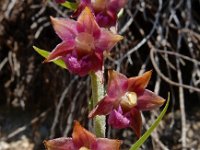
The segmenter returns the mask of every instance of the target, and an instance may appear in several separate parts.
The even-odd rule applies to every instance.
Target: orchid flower
[[[69,19],[65,19],[61,18],[59,19],[51,17],[51,19],[54,29],[59,37],[61,38],[62,42],[55,47],[55,48],[46,59],[44,62],[49,62],[55,59],[61,58],[65,62],[67,67],[70,72],[78,75],[83,76],[93,71],[97,71],[102,69],[103,59],[103,55],[104,51],[110,51],[118,41],[122,39],[122,36],[113,33],[109,31],[104,28],[100,28],[96,21],[94,16],[89,8],[85,6],[85,8],[81,13],[77,21]]]
[[[89,114],[89,118],[91,118],[97,115],[109,115],[108,120],[108,124],[115,128],[124,128],[131,127],[139,139],[141,133],[142,124],[141,111],[153,110],[152,109],[159,107],[164,104],[165,100],[157,95],[151,91],[147,89],[145,89],[148,84],[151,77],[152,71],[149,71],[140,76],[139,76],[128,78],[124,75],[110,69],[109,74],[108,85],[107,90],[107,94],[97,105]]]
[[[108,27],[115,26],[117,19],[117,15],[120,10],[120,9],[124,7],[127,1],[128,0],[81,0],[79,6],[77,10],[74,14],[74,16],[77,16],[86,6],[91,8],[93,11],[96,17],[97,23],[102,27]]]
[[[121,143],[121,141],[119,140],[113,140],[105,138],[98,138],[93,134],[88,131],[79,124],[79,122],[75,121],[75,124],[73,129],[72,138],[64,138],[64,137],[46,141],[44,141],[45,146],[47,149],[48,150],[107,150],[105,149],[112,150],[119,150]]]

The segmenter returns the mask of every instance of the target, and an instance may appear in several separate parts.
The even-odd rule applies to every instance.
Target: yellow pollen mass
[[[91,150],[86,147],[82,147],[78,150]]]
[[[120,105],[121,104],[123,108],[131,108],[137,105],[137,94],[134,92],[127,92],[121,99]]]

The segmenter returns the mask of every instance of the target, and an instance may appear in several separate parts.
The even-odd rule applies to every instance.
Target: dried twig
[[[76,78],[75,76],[73,80],[71,80],[71,81],[68,85],[64,90],[62,93],[61,98],[60,96],[59,102],[55,109],[55,113],[53,123],[51,127],[51,131],[50,138],[53,138],[55,135],[55,128],[58,122],[58,119],[60,112],[61,107],[66,96],[66,95],[68,92],[70,88],[73,84],[78,78],[77,75]]]

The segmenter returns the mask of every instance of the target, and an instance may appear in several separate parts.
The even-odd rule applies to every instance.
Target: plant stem
[[[91,79],[92,93],[92,109],[95,108],[95,107],[100,100],[104,97],[104,86],[103,71],[98,71],[100,72],[94,72],[96,73],[92,72],[90,75]],[[95,133],[97,137],[105,137],[105,128],[106,130],[105,123],[105,116],[96,116],[95,118],[94,116],[93,122]]]

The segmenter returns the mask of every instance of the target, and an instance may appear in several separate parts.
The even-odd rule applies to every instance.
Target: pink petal
[[[139,138],[141,135],[142,123],[142,119],[141,114],[139,110],[135,108],[132,108],[132,109],[129,114],[130,116],[130,126],[134,131],[137,137]]]
[[[93,110],[89,113],[88,117],[91,118],[95,117],[97,115],[105,115],[109,114],[112,110],[114,106],[115,100],[116,99],[111,99],[110,97],[106,96],[105,96]]]
[[[123,39],[123,37],[119,35],[115,34],[114,34],[111,32],[105,29],[101,29],[101,34],[99,38],[99,40],[98,38],[95,42],[95,46],[103,51],[110,51],[117,43],[118,42]]]
[[[91,145],[96,142],[96,136],[90,132],[88,131],[79,124],[79,122],[75,121],[75,123],[72,136],[73,142],[76,147],[79,148],[83,147],[90,148]]]
[[[80,32],[84,32],[88,33],[92,35],[96,38],[100,35],[100,28],[95,19],[94,13],[93,15],[90,9],[91,8],[85,7],[85,8],[84,10],[83,10],[78,18],[77,23],[78,21],[77,28],[79,32],[80,34]]]
[[[126,81],[128,81],[127,77],[122,74],[117,72],[113,70],[109,70],[108,73],[108,82],[107,93],[109,97],[113,98],[117,98],[117,99],[124,95],[127,91],[128,86],[128,82]]]
[[[145,90],[140,96],[139,94],[137,106],[138,108],[139,109],[143,111],[146,110],[151,110],[158,107],[162,106],[164,104],[165,100],[161,97],[157,95],[151,91],[149,90]]]
[[[66,41],[68,42],[63,42],[57,45],[54,49],[45,60],[44,62],[49,62],[57,58],[63,57],[67,55],[74,47],[74,45],[73,41]]]
[[[94,54],[88,55],[85,56],[80,59],[78,59],[76,55],[70,54],[67,55],[64,59],[64,60],[66,63],[68,67],[68,70],[72,73],[77,74],[81,76],[85,76],[86,75],[90,72],[93,71],[95,72],[102,69],[103,60],[103,56],[102,55],[97,53],[92,53]]]
[[[114,109],[110,114],[108,120],[108,124],[112,126],[113,128],[117,128],[121,129],[122,128],[126,128],[128,127],[130,122],[128,118],[127,118],[123,115],[121,107],[119,107],[118,110]]]
[[[137,94],[144,91],[144,90],[148,84],[152,74],[152,71],[149,71],[140,76],[132,77],[128,79],[128,91],[132,91],[137,93]]]
[[[60,38],[64,41],[68,41],[69,40],[74,39],[77,34],[77,30],[76,28],[77,24],[76,21],[70,19],[62,18],[58,18],[60,19],[56,18],[50,17],[55,31]]]
[[[73,143],[72,138],[59,138],[55,139],[46,141],[44,141],[45,146],[47,150],[75,150],[74,144]]]
[[[91,150],[120,150],[120,146],[122,143],[122,141],[118,140],[113,140],[105,138],[98,138],[96,144],[91,147]]]

